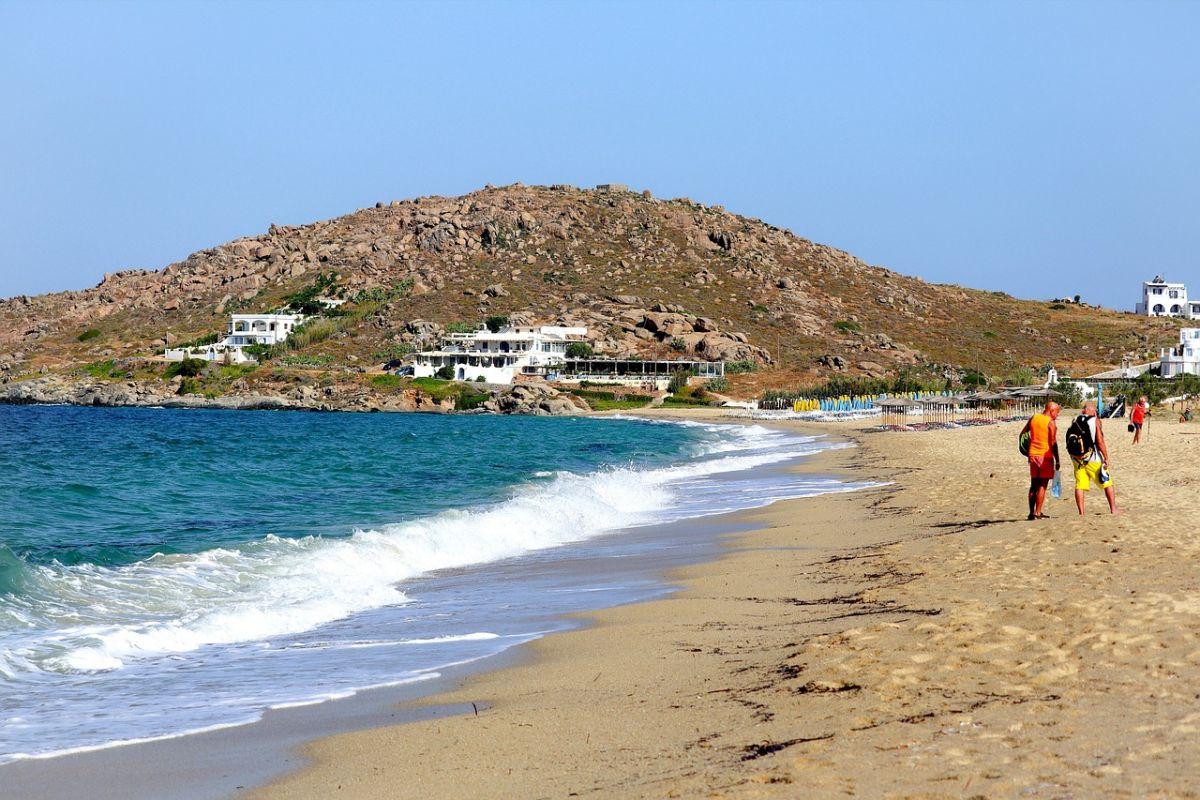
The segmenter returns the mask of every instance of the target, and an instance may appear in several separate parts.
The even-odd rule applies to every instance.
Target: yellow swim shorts
[[[1103,490],[1113,486],[1112,475],[1106,472],[1105,476],[1107,480],[1101,483],[1100,472],[1103,466],[1101,461],[1076,462],[1074,464],[1074,471],[1075,489],[1088,492],[1093,481]]]

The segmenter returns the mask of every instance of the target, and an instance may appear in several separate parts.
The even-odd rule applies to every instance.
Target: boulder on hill
[[[581,408],[577,397],[560,392],[552,387],[539,384],[518,384],[506,391],[498,391],[488,400],[483,403],[482,409],[493,413],[544,416],[564,416],[577,414],[587,406]]]

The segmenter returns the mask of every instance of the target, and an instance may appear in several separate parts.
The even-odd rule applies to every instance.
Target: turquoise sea
[[[655,538],[628,532],[803,495],[854,488],[837,481],[787,472],[782,467],[830,443],[755,426],[679,424],[635,420],[0,406],[0,763],[250,722],[269,708],[319,702],[371,687],[428,679],[440,668],[483,658],[563,626],[561,614],[647,595],[646,580],[615,571],[571,569],[570,561],[580,553],[616,565],[635,548],[654,548]]]

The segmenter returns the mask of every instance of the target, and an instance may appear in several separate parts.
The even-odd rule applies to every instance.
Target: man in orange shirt
[[[1034,415],[1026,424],[1021,433],[1030,433],[1030,440],[1028,453],[1031,481],[1028,495],[1029,509],[1029,520],[1046,518],[1043,508],[1047,488],[1059,467],[1056,420],[1060,413],[1062,406],[1052,401],[1047,403],[1043,412]]]

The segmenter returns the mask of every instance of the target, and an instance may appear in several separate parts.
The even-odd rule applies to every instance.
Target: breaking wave
[[[748,497],[741,500],[703,486],[705,477],[798,458],[831,445],[761,427],[703,426],[717,433],[697,459],[669,467],[642,469],[632,465],[586,473],[537,473],[501,502],[489,506],[454,510],[339,537],[290,538],[268,535],[247,544],[192,553],[159,554],[127,565],[27,563],[0,545],[0,676],[17,681],[45,673],[74,674],[117,670],[134,661],[217,645],[256,641],[302,632],[370,609],[407,603],[403,581],[432,571],[472,566],[578,541],[625,528],[756,505],[776,498]]]

